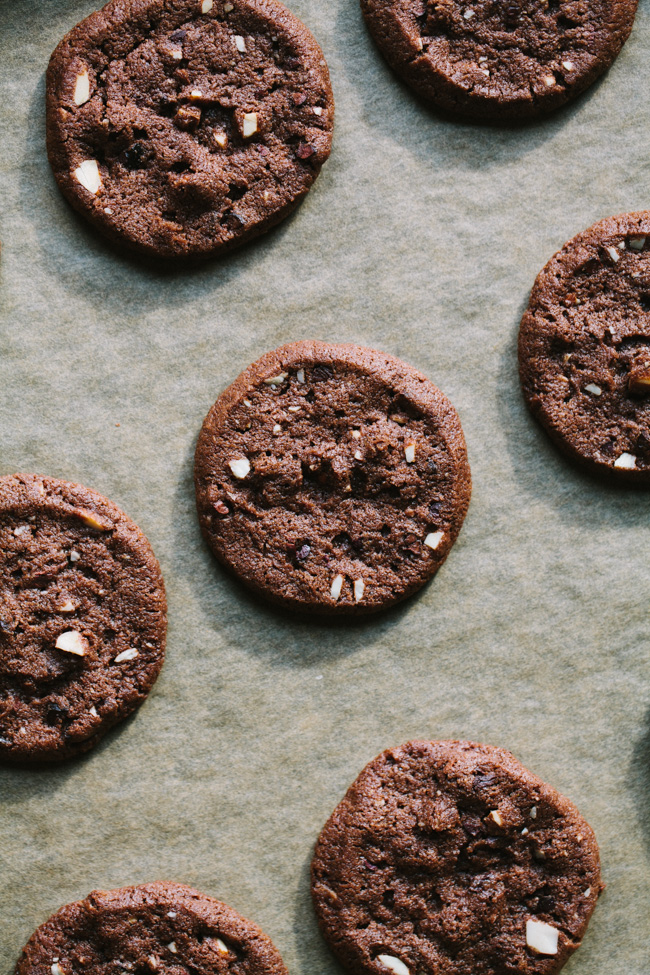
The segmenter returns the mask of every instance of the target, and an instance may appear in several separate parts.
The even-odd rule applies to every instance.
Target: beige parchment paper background
[[[606,215],[650,206],[650,7],[642,0],[633,34],[610,73],[568,109],[524,129],[488,129],[444,120],[423,106],[387,70],[364,29],[356,0],[291,0],[292,9],[315,33],[329,61],[337,106],[334,153],[304,204],[289,221],[252,246],[193,271],[162,276],[114,253],[69,210],[50,175],[44,148],[44,73],[49,55],[63,34],[96,7],[93,0],[0,0],[0,472],[37,471],[87,484],[112,498],[144,529],[161,561],[169,598],[168,657],[148,703],[85,758],[43,772],[0,768],[0,973],[9,975],[27,937],[59,906],[92,890],[162,878],[184,881],[224,900],[270,933],[293,975],[335,975],[339,970],[319,937],[308,894],[308,863],[318,830],[363,765],[385,747],[416,737],[463,737],[504,746],[575,802],[597,831],[607,886],[584,943],[567,968],[571,975],[647,975],[650,951],[650,676],[649,672],[650,494],[601,486],[576,472],[552,448],[524,410],[516,373],[516,333],[536,272],[566,239]],[[305,338],[356,342],[392,352],[419,367],[452,399],[464,424],[474,481],[472,505],[458,543],[434,582],[399,609],[355,625],[304,622],[281,615],[250,597],[216,565],[201,539],[194,511],[191,458],[202,419],[219,392],[252,360],[280,343]]]

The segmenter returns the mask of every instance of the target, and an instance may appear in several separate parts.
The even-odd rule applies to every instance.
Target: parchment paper
[[[320,40],[330,66],[337,107],[334,153],[304,204],[290,220],[254,245],[195,271],[162,276],[114,253],[66,206],[50,174],[44,148],[44,73],[49,55],[63,34],[96,7],[93,0],[0,0],[0,163],[1,169],[0,474],[35,470],[86,484],[113,499],[143,528],[159,557],[167,585],[170,623],[166,666],[147,703],[85,758],[47,771],[0,770],[0,973],[8,975],[31,931],[61,905],[92,890],[161,878],[186,882],[222,899],[261,925],[275,941],[293,975],[339,972],[319,935],[308,896],[308,863],[318,830],[363,765],[385,747],[416,737],[463,737],[504,746],[576,803],[598,834],[607,886],[582,947],[566,969],[573,975],[647,975],[650,934],[650,682],[648,674],[650,494],[604,487],[579,474],[559,456],[524,410],[516,372],[516,329],[536,273],[565,240],[603,216],[649,206],[648,123],[650,116],[650,10],[642,0],[633,34],[610,73],[568,109],[522,129],[488,129],[444,120],[421,105],[385,66],[366,33],[356,0],[291,0],[291,7]],[[458,542],[435,581],[399,609],[355,625],[301,622],[268,609],[224,575],[202,543],[194,511],[192,455],[202,419],[219,392],[255,357],[283,342],[304,338],[351,341],[390,351],[419,367],[453,400],[464,424],[474,481],[473,503]]]

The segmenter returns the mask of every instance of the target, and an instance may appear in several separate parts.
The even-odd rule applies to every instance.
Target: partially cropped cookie
[[[393,70],[423,97],[442,109],[478,121],[522,121],[555,109],[585,89],[611,65],[631,32],[638,0],[520,0],[511,3],[482,0],[361,0],[361,6],[368,26],[378,46]]]
[[[650,211],[605,218],[567,243],[538,275],[519,333],[519,359],[522,388],[530,409],[560,448],[584,469],[625,483],[650,484]]]
[[[148,542],[138,527],[110,501],[84,486],[30,474],[0,477],[0,759],[21,763],[53,761],[72,757],[90,749],[112,726],[132,712],[146,698],[163,664],[166,632],[166,599],[160,568]]]
[[[285,217],[306,194],[330,153],[334,107],[327,66],[320,48],[308,29],[277,0],[113,0],[69,32],[52,55],[47,75],[47,139],[49,159],[59,187],[73,207],[113,241],[149,257],[167,259],[199,259],[233,247],[269,229]]]
[[[469,505],[471,482],[464,438],[458,416],[448,399],[420,372],[391,355],[351,345],[301,342],[275,349],[253,364],[220,396],[204,421],[196,450],[195,477],[198,513],[203,532],[216,557],[257,593],[287,608],[329,614],[367,613],[387,607],[419,589],[440,568],[457,536]]]
[[[224,904],[187,886],[164,881],[109,891],[94,891],[84,900],[66,905],[36,930],[23,950],[14,975],[105,975],[109,973],[199,973],[203,975],[288,975],[277,949],[260,928]]]
[[[515,971],[521,975],[555,975],[581,942],[602,887],[598,850],[593,831],[570,802],[520,764],[509,752],[490,746],[457,741],[413,742],[387,750],[366,766],[329,819],[318,840],[312,865],[312,894],[321,929],[340,963],[354,975],[501,975]]]

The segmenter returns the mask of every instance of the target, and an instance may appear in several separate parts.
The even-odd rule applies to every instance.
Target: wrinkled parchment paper
[[[93,0],[0,0],[0,240],[0,472],[37,471],[83,483],[111,497],[144,529],[161,561],[169,598],[169,656],[146,705],[86,757],[47,771],[0,770],[0,973],[8,975],[31,931],[61,905],[97,889],[161,878],[184,881],[225,901],[261,925],[275,941],[293,975],[334,975],[339,971],[319,936],[308,896],[308,863],[318,830],[363,765],[385,747],[416,737],[464,737],[503,746],[576,802],[599,836],[607,886],[582,947],[567,967],[571,975],[647,975],[650,926],[650,688],[647,609],[650,596],[650,493],[606,488],[574,471],[553,449],[522,407],[516,371],[516,329],[536,273],[562,242],[603,216],[649,206],[648,123],[650,116],[650,9],[642,0],[633,34],[609,74],[563,112],[522,129],[487,129],[440,119],[389,73],[366,34],[356,0],[292,0],[292,8],[314,32],[328,58],[337,105],[334,153],[304,204],[284,225],[244,250],[195,270],[163,276],[115,254],[66,206],[49,172],[44,147],[44,74],[49,54],[66,31],[95,8]],[[217,395],[251,360],[282,342],[305,338],[352,341],[392,352],[419,367],[452,399],[464,424],[474,481],[472,504],[458,543],[435,580],[401,608],[353,626],[297,621],[259,604],[220,570],[201,541],[194,510],[191,458],[202,419]]]

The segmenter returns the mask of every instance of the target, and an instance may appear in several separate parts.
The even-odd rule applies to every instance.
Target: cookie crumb
[[[557,954],[558,948],[558,930],[551,925],[545,922],[528,919],[526,922],[526,943],[536,954],[553,955]]]

